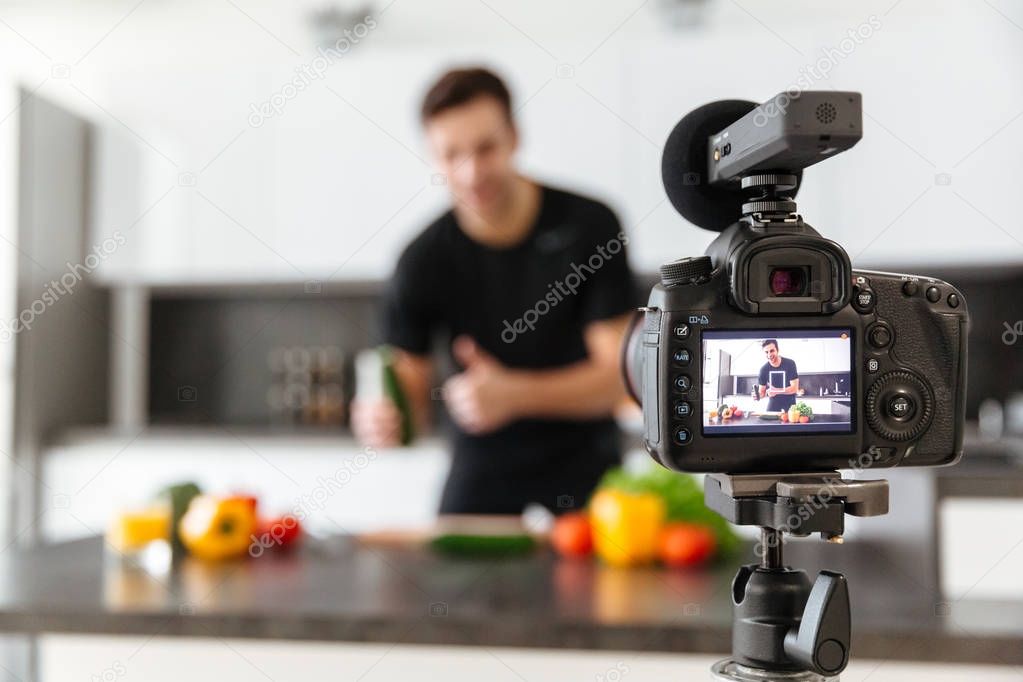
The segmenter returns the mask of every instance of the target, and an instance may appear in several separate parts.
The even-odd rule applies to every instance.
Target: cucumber
[[[409,445],[415,437],[411,407],[401,386],[394,368],[394,362],[392,352],[384,346],[380,351],[383,376],[382,380],[384,393],[394,404],[400,415],[400,441],[402,445]]]
[[[460,534],[445,534],[435,537],[430,543],[431,548],[441,553],[459,556],[473,557],[484,556],[506,556],[523,554],[532,550],[536,544],[534,539],[529,535],[482,535]]]

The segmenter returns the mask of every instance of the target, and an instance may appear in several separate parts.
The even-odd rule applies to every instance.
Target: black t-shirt
[[[795,362],[791,359],[783,357],[778,367],[774,367],[766,362],[760,370],[758,381],[759,384],[782,389],[787,388],[791,381],[798,378],[798,374]],[[796,403],[796,395],[777,395],[769,398],[767,411],[777,411],[786,410]]]
[[[384,313],[385,342],[420,356],[429,353],[432,339],[442,334],[450,355],[451,340],[465,333],[507,367],[537,369],[562,367],[587,357],[583,329],[591,322],[619,316],[638,304],[625,250],[628,240],[612,210],[597,201],[543,186],[541,204],[534,228],[522,242],[509,248],[493,248],[472,240],[458,225],[451,210],[427,227],[403,252],[386,295]],[[455,428],[454,449],[456,467],[479,463],[489,469],[539,475],[571,457],[593,458],[604,463],[620,458],[617,429],[611,417],[589,420],[522,419],[489,434],[472,435]]]

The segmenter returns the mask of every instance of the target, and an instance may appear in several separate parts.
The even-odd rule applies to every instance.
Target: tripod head
[[[713,474],[705,477],[705,503],[731,523],[761,527],[760,563],[741,566],[733,581],[733,634],[732,657],[715,665],[712,671],[718,680],[745,682],[783,679],[801,682],[819,682],[843,671],[848,662],[851,636],[850,606],[847,582],[841,573],[821,571],[812,586],[806,572],[783,565],[783,534],[804,537],[816,532],[829,542],[841,542],[844,531],[844,516],[878,516],[888,512],[888,482],[884,480],[861,481],[842,479],[836,471],[818,473],[733,475]]]

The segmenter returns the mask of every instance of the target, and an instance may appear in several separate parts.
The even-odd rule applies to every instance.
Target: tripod
[[[733,524],[760,526],[761,534],[758,551],[761,563],[741,566],[732,583],[733,615],[732,656],[712,666],[713,679],[723,682],[834,682],[849,661],[851,630],[849,595],[845,577],[837,572],[821,571],[812,585],[806,573],[783,564],[783,534],[802,537],[817,533],[830,542],[841,542],[845,516],[877,516],[888,512],[888,482],[884,480],[857,481],[842,479],[837,472],[793,474],[709,475],[705,478],[705,499],[707,506]]]

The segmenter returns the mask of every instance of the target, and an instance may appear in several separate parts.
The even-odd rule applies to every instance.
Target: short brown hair
[[[503,80],[490,70],[478,67],[473,68],[453,69],[445,73],[430,87],[423,100],[421,108],[421,122],[425,124],[432,118],[448,109],[465,104],[479,97],[492,97],[498,102],[511,123],[512,119],[511,95]]]

